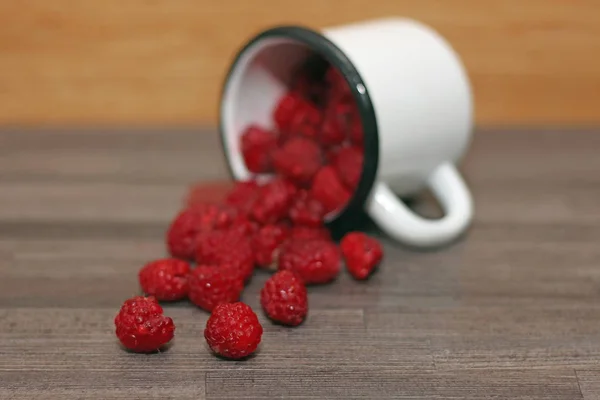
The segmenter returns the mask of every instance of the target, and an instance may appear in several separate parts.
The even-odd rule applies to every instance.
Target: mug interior
[[[250,172],[245,166],[240,146],[240,138],[247,126],[255,124],[270,130],[275,128],[272,116],[274,109],[279,99],[288,91],[294,72],[314,53],[307,45],[289,38],[267,38],[256,42],[247,48],[235,64],[230,74],[222,99],[222,115],[221,126],[225,148],[233,175],[237,180],[246,180],[252,178],[263,180],[268,179],[272,174],[258,175]]]
[[[368,90],[354,65],[339,48],[322,34],[306,28],[294,26],[284,26],[268,29],[249,41],[239,52],[231,67],[226,79],[221,97],[220,126],[221,137],[231,174],[237,180],[257,179],[260,183],[271,179],[273,174],[256,174],[246,168],[239,141],[247,126],[254,124],[270,130],[274,130],[273,111],[280,98],[290,89],[294,75],[312,59],[319,58],[340,72],[347,83],[358,108],[364,137],[363,149],[364,158],[360,180],[350,199],[343,207],[331,212],[326,216],[325,221],[334,232],[347,230],[366,220],[363,207],[368,198],[376,176],[379,157],[379,141],[375,114]]]

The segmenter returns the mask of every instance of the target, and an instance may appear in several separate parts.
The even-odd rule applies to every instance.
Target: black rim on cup
[[[226,76],[221,95],[221,100],[219,116],[219,127],[221,142],[231,176],[237,178],[231,166],[231,161],[226,141],[224,114],[226,94],[230,79],[240,60],[246,52],[259,42],[266,39],[279,38],[289,39],[305,46],[315,53],[319,55],[331,65],[340,71],[350,86],[355,101],[358,108],[363,129],[364,157],[362,172],[359,183],[350,200],[345,207],[327,220],[326,225],[335,232],[343,232],[353,229],[365,221],[364,205],[368,198],[375,180],[379,159],[379,142],[377,122],[373,105],[366,86],[362,78],[348,57],[336,45],[323,35],[309,28],[298,26],[279,26],[264,31],[251,39],[239,50]]]

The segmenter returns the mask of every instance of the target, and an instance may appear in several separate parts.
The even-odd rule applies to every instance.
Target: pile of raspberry
[[[290,91],[280,99],[273,112],[276,132],[254,125],[246,128],[241,136],[240,145],[247,169],[256,174],[269,174],[273,177],[265,183],[252,180],[236,183],[221,202],[206,202],[190,198],[185,208],[176,215],[167,232],[166,243],[170,257],[149,262],[139,271],[139,283],[146,296],[137,296],[126,301],[115,319],[116,333],[124,347],[134,352],[156,352],[168,344],[174,336],[175,326],[171,318],[165,316],[159,303],[187,299],[198,307],[211,313],[203,334],[213,353],[229,359],[243,359],[254,352],[261,340],[263,329],[254,311],[239,299],[257,268],[273,273],[260,292],[260,303],[266,316],[274,323],[293,327],[302,324],[308,313],[308,286],[328,284],[336,279],[344,263],[351,276],[358,280],[367,279],[382,260],[383,250],[378,240],[361,232],[349,232],[336,244],[324,223],[326,216],[344,207],[357,186],[361,176],[363,159],[362,126],[348,84],[335,68],[329,68],[320,79],[310,78],[310,74],[298,74]]]

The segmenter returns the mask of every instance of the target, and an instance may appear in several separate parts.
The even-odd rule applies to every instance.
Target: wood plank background
[[[262,28],[279,23],[298,23],[318,27],[389,15],[409,16],[430,24],[448,38],[463,57],[473,80],[478,124],[584,124],[600,122],[600,9],[599,0],[369,0],[347,0],[342,3],[317,0],[220,0],[1,0],[0,5],[0,124],[34,125],[47,124],[126,124],[167,123],[171,124],[214,123],[219,89],[227,66],[236,49],[253,33]]]

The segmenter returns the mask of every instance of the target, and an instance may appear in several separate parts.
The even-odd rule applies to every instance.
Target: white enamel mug
[[[473,207],[471,195],[456,166],[469,146],[473,123],[473,109],[470,83],[459,57],[442,37],[432,29],[414,20],[399,18],[386,18],[325,29],[320,32],[297,26],[281,26],[264,31],[253,38],[240,50],[232,65],[224,85],[221,101],[220,128],[223,146],[234,179],[243,180],[254,177],[245,167],[239,146],[239,138],[246,126],[253,123],[273,128],[272,113],[278,99],[286,92],[293,73],[311,54],[318,53],[341,72],[349,84],[360,112],[364,135],[364,163],[360,182],[351,200],[344,209],[328,217],[329,225],[351,228],[353,220],[364,211],[386,234],[400,242],[415,247],[434,247],[452,241],[466,231],[472,219]],[[428,188],[440,203],[445,215],[438,219],[426,219],[410,210],[401,199],[415,195]]]

